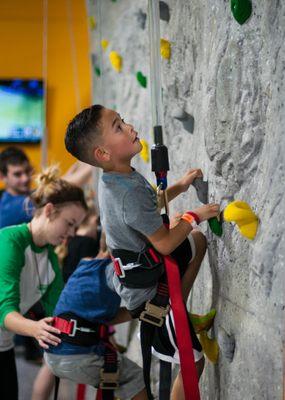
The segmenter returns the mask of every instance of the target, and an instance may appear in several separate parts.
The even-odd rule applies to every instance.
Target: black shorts
[[[176,331],[175,333],[173,314],[172,310],[170,310],[165,319],[165,322],[161,328],[156,328],[155,331],[153,343],[153,354],[161,360],[173,363],[180,364],[179,354],[176,337]],[[202,348],[200,343],[196,335],[193,327],[188,316],[188,321],[189,325],[195,362],[199,361],[203,356]]]

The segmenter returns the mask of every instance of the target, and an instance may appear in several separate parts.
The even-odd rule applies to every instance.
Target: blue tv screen
[[[45,110],[43,84],[43,80],[31,79],[0,79],[0,142],[40,142],[42,138],[45,126]]]

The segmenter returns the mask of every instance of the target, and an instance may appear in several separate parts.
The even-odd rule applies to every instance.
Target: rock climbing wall
[[[222,207],[236,199],[245,200],[261,219],[258,234],[252,242],[244,238],[234,224],[224,223],[224,235],[220,239],[212,233],[205,223],[203,228],[207,236],[209,248],[193,290],[189,305],[193,311],[202,313],[214,307],[218,310],[212,335],[217,337],[220,345],[219,362],[215,365],[207,363],[201,382],[202,398],[212,400],[279,400],[282,396],[282,341],[284,337],[284,271],[285,241],[284,195],[285,113],[284,105],[285,37],[285,3],[279,0],[252,0],[252,16],[243,24],[239,24],[232,14],[229,1],[213,0],[167,0],[161,6],[160,36],[170,42],[170,59],[161,57],[164,124],[164,138],[169,150],[171,169],[169,176],[170,185],[191,167],[201,167],[209,184],[209,201],[220,202]],[[144,157],[138,157],[133,165],[151,181],[155,182],[147,157],[147,144],[152,144],[149,75],[149,48],[147,6],[147,0],[102,0],[88,4],[91,21],[91,49],[94,72],[94,100],[118,111],[124,119],[135,126],[146,143]],[[194,208],[199,205],[195,190],[192,188],[171,204],[171,213]],[[133,333],[129,352],[134,359],[138,360],[139,350],[137,338]],[[103,38],[104,51],[100,43]]]

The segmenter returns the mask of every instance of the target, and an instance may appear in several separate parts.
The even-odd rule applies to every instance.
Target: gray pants
[[[100,379],[100,370],[103,366],[104,362],[104,358],[93,353],[88,354],[68,355],[59,355],[45,352],[44,357],[47,364],[54,374],[55,375],[61,378],[69,379],[78,383],[87,384],[96,387],[98,387]],[[131,399],[143,389],[145,385],[144,384],[142,369],[136,364],[122,355],[118,354],[119,368],[119,383],[120,387],[115,391],[115,396],[121,399]]]

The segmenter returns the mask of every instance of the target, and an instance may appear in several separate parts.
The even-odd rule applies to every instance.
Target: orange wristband
[[[187,213],[186,213],[182,215],[181,219],[187,222],[188,223],[194,228],[198,225],[197,224],[193,216]]]

